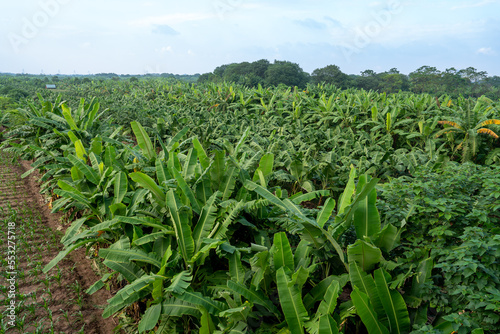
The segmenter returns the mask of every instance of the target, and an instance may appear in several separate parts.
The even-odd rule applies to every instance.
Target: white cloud
[[[172,46],[165,46],[160,49],[160,53],[173,53],[173,49]]]
[[[497,53],[490,47],[482,47],[476,51],[476,53],[486,55],[494,55]]]
[[[214,17],[214,15],[210,13],[179,13],[160,16],[156,16],[146,17],[141,19],[135,20],[130,22],[130,25],[140,27],[155,25],[165,25],[176,24],[195,21],[199,21],[209,19]]]
[[[478,7],[482,7],[492,3],[497,3],[500,1],[496,0],[484,0],[480,2],[478,2],[474,1],[460,4],[461,5],[454,6],[451,8],[452,10],[461,9]]]
[[[244,3],[238,6],[243,9],[262,9],[263,7],[263,5],[262,4],[252,3]]]

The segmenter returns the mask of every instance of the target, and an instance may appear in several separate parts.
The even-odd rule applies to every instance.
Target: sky
[[[89,74],[102,73],[135,74],[158,73],[191,74],[212,72],[219,65],[263,59],[291,61],[298,64],[307,72],[333,64],[339,66],[344,73],[357,74],[368,69],[381,73],[395,67],[402,73],[408,74],[422,66],[432,66],[442,71],[448,68],[464,69],[471,66],[492,76],[500,73],[500,0],[353,0],[349,1],[329,0],[276,0],[272,1],[250,0],[207,0],[181,1],[159,0],[24,0],[12,1],[2,0],[0,4],[0,72],[43,74]]]

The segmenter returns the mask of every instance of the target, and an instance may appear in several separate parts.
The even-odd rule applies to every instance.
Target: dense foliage
[[[314,85],[321,84],[332,84],[344,89],[355,88],[390,93],[396,93],[400,91],[410,91],[416,93],[426,93],[437,95],[447,94],[455,98],[460,96],[471,97],[478,97],[484,95],[496,99],[500,98],[500,77],[496,76],[488,77],[486,72],[470,67],[463,69],[450,68],[442,71],[430,66],[423,66],[406,75],[401,73],[395,68],[379,73],[369,70],[362,71],[359,75],[349,75],[342,72],[338,66],[330,65],[316,69],[312,72],[310,77],[306,75],[299,65],[288,62],[276,61],[272,64],[264,59],[251,63],[245,62],[219,66],[211,73],[202,74],[198,79],[199,83],[212,82],[231,82],[251,87],[255,87],[259,84],[266,86],[282,84],[294,86],[303,87],[309,82]]]
[[[44,270],[50,270],[71,251],[80,247],[93,248],[108,270],[87,292],[91,293],[117,282],[125,282],[103,311],[106,318],[132,306],[141,311],[138,332],[261,333],[438,333],[497,332],[500,308],[498,270],[500,200],[498,103],[485,97],[472,99],[341,89],[331,85],[308,85],[303,89],[283,87],[250,89],[226,84],[192,85],[164,80],[97,81],[84,83],[61,82],[59,92],[35,89],[27,82],[13,78],[1,80],[10,87],[26,91],[29,98],[2,110],[2,124],[8,128],[3,148],[34,160],[32,167],[42,172],[42,188],[51,198],[52,211],[67,211],[71,224],[62,240],[65,248]]]

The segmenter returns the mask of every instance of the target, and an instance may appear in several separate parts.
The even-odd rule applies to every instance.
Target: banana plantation
[[[280,86],[276,88],[250,88],[224,83],[190,84],[162,79],[128,81],[60,82],[58,91],[39,89],[24,81],[1,77],[0,84],[27,92],[26,97],[0,99],[3,150],[32,163],[25,175],[40,173],[40,188],[54,212],[65,212],[66,222],[61,251],[42,270],[48,274],[72,252],[82,247],[100,265],[99,278],[85,293],[93,294],[102,289],[116,291],[101,314],[103,318],[119,317],[123,333],[415,333],[498,333],[500,329],[500,138],[500,102],[483,97],[471,99],[408,93],[389,94],[360,90],[342,90],[330,85],[309,85],[303,90]]]

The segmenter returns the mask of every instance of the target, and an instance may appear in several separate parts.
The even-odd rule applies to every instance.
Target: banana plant
[[[351,294],[351,298],[359,316],[365,325],[369,333],[408,333],[410,330],[410,321],[409,314],[404,299],[398,291],[389,288],[389,284],[392,278],[382,267],[374,271],[374,276],[367,274],[358,267],[356,261],[350,264],[352,268],[350,275],[354,288]]]
[[[500,125],[500,120],[493,118],[487,118],[492,114],[488,111],[481,112],[482,104],[480,99],[472,109],[469,102],[464,110],[461,106],[458,112],[458,116],[453,119],[442,120],[437,123],[444,125],[444,129],[440,130],[435,134],[435,138],[446,135],[454,153],[458,150],[462,150],[462,161],[465,162],[474,159],[480,151],[481,141],[480,133],[486,135],[498,141],[498,132],[487,127],[494,125]],[[457,141],[456,136],[462,137]]]

